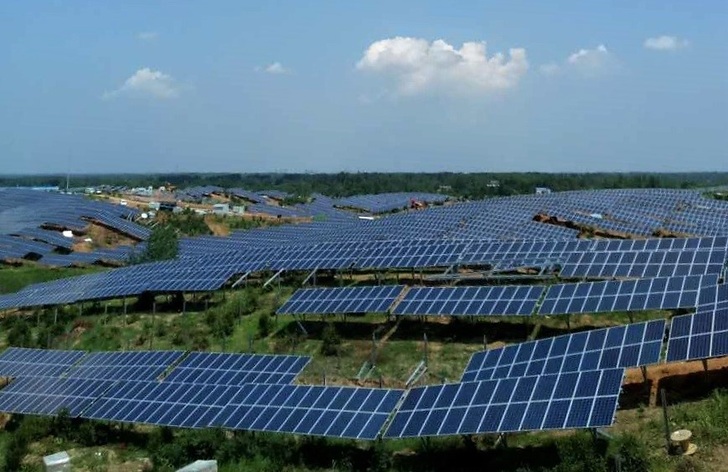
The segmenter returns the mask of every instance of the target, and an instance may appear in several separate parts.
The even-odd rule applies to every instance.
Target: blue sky
[[[42,1],[0,2],[0,173],[208,171],[212,172],[467,171],[728,171],[728,2],[717,1],[498,1],[418,2],[266,1]]]

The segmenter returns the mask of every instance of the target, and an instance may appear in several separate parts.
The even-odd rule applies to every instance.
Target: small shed
[[[535,189],[535,193],[540,195],[541,194],[549,194],[552,192],[550,188],[544,187],[536,187]]]
[[[44,470],[47,472],[66,472],[71,471],[71,461],[70,457],[68,453],[64,451],[43,457]]]
[[[229,204],[225,203],[219,203],[213,205],[212,212],[217,215],[226,215],[230,213],[230,208]]]
[[[215,460],[198,460],[182,468],[177,470],[177,472],[218,472],[217,461]]]

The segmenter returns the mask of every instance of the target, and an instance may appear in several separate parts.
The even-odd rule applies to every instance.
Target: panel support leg
[[[670,434],[670,430],[668,417],[666,397],[666,393],[663,387],[660,392],[663,414],[664,429],[665,431],[666,448],[669,455],[672,449],[671,445]]]

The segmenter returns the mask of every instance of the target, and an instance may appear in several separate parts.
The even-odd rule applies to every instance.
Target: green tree
[[[322,332],[322,338],[321,353],[326,356],[331,356],[338,355],[341,348],[342,340],[333,323],[327,323]]]
[[[144,251],[137,255],[133,255],[130,259],[130,263],[135,264],[155,261],[159,261],[173,259],[178,255],[179,247],[179,238],[177,232],[172,226],[160,226],[154,227],[146,243],[146,247]]]
[[[16,318],[8,332],[7,337],[8,346],[23,347],[33,347],[34,341],[30,324],[24,319],[20,318]]]

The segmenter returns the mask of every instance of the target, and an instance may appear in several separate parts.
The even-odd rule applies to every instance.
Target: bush
[[[261,313],[258,318],[258,334],[260,338],[265,338],[273,332],[274,328],[274,321],[270,315],[266,313]]]
[[[22,347],[34,347],[34,342],[30,324],[25,319],[17,317],[19,318],[15,318],[7,334],[7,341],[9,346]]]
[[[606,460],[603,451],[598,448],[599,443],[587,434],[577,434],[560,440],[557,444],[558,453],[560,462],[558,466],[554,468],[554,472],[606,472],[608,469]]]
[[[621,460],[621,468],[622,472],[649,472],[649,462],[647,449],[639,439],[633,435],[629,434],[625,434],[618,439],[617,444],[617,449],[616,454],[620,456]]]
[[[681,458],[675,468],[675,472],[702,472],[706,469],[702,464],[693,459],[692,457],[687,456],[682,458]]]
[[[332,323],[327,323],[322,333],[322,340],[321,353],[326,356],[331,356],[338,355],[340,352],[342,341],[340,336]]]

